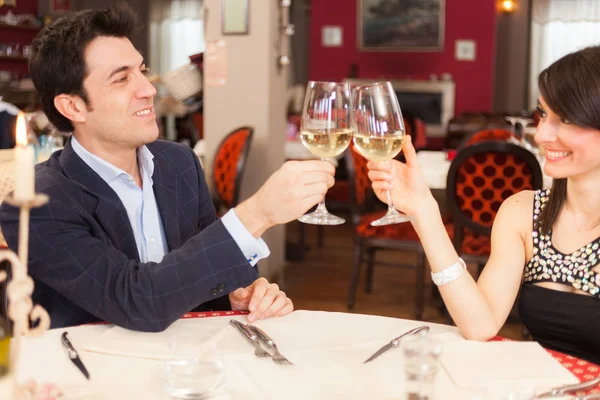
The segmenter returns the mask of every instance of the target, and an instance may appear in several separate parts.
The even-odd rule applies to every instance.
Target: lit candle
[[[34,199],[34,150],[32,146],[28,146],[27,139],[27,131],[24,114],[20,113],[17,118],[16,129],[16,142],[14,162],[15,170],[15,175],[14,199],[20,201],[26,201]]]

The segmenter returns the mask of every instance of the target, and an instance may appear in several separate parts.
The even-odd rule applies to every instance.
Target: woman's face
[[[555,114],[547,105],[544,99],[540,97],[538,107],[541,117],[534,140],[539,146],[544,148],[546,159],[544,171],[547,175],[555,179],[581,176],[593,171],[600,171],[600,131],[590,128],[585,128],[577,126]]]

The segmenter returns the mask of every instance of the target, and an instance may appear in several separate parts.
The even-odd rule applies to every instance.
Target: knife
[[[72,361],[88,380],[90,379],[90,375],[86,368],[83,364],[77,352],[67,337],[68,333],[66,331],[62,333],[61,339],[63,346],[67,349],[67,354],[71,361]]]
[[[413,335],[420,332],[427,332],[430,330],[429,326],[421,326],[408,331],[401,335],[395,338],[385,345],[378,350],[366,360],[362,363],[364,364],[369,362],[380,356],[382,354],[392,348],[398,347],[402,338],[406,336]]]
[[[580,390],[588,389],[600,384],[600,377],[579,383],[575,384],[571,384],[557,387],[548,391],[535,396],[534,399],[543,398],[555,397]]]

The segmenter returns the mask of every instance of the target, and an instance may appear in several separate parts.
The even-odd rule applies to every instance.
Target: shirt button
[[[155,237],[150,237],[150,243],[155,243],[156,241]]]

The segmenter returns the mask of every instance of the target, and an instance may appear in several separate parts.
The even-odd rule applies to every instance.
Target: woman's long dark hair
[[[578,126],[600,130],[600,46],[592,46],[567,55],[558,60],[540,73],[538,80],[538,85],[541,95],[550,109],[561,118],[566,119]],[[567,190],[567,179],[554,179],[549,197],[536,227],[541,227],[542,234],[549,234],[565,202]]]

